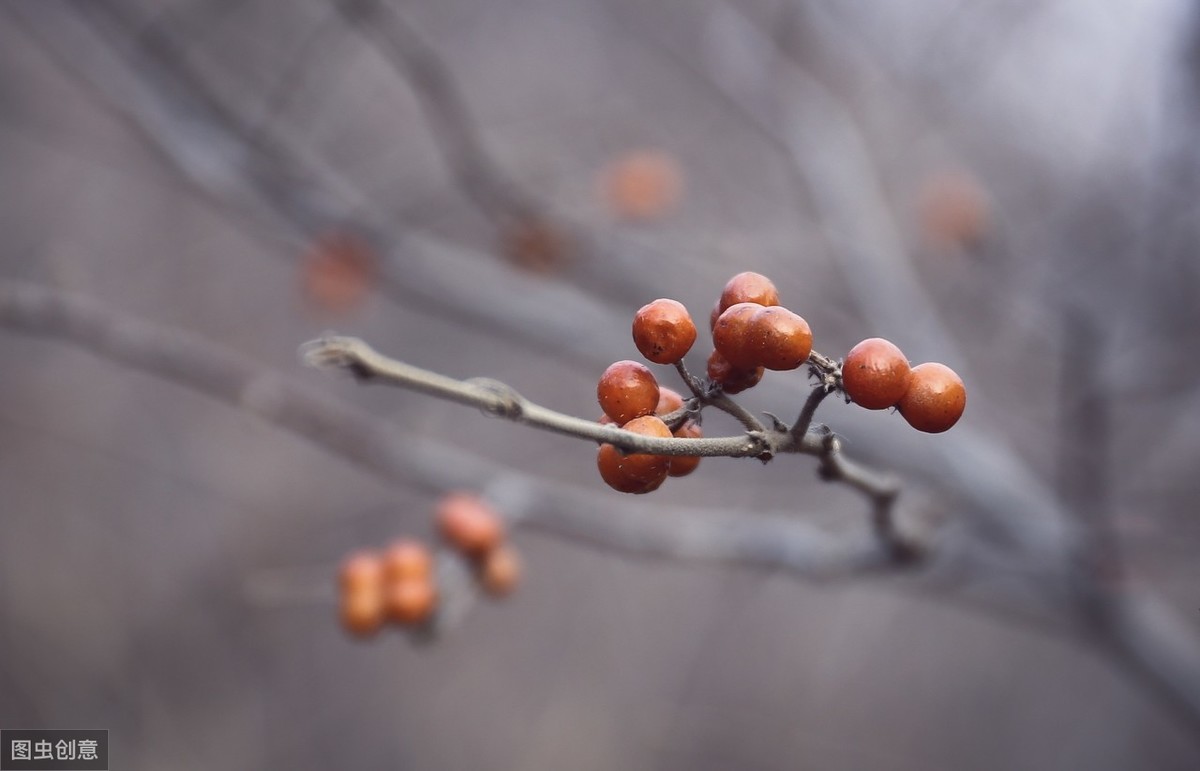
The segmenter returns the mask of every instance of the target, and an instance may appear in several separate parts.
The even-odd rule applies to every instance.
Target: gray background
[[[392,3],[455,77],[483,142],[506,175],[597,243],[550,277],[524,275],[498,259],[497,231],[447,172],[409,81],[322,1],[178,0],[168,3],[6,3],[0,17],[0,262],[5,276],[75,291],[158,324],[197,332],[303,384],[364,407],[414,439],[433,436],[511,466],[625,502],[598,481],[591,444],[510,425],[415,394],[365,388],[300,367],[295,347],[327,328],[361,336],[383,351],[456,377],[495,376],[546,406],[593,418],[595,378],[609,360],[636,356],[626,326],[633,310],[658,295],[679,298],[702,320],[727,276],[751,268],[773,276],[786,303],[811,321],[819,350],[835,356],[872,334],[895,339],[915,361],[937,359],[970,373],[967,422],[1019,456],[1067,498],[1107,510],[1128,571],[1155,588],[1200,635],[1196,461],[1200,440],[1197,350],[1197,19],[1186,2],[926,2],[479,0]],[[879,577],[818,584],[757,572],[631,559],[534,532],[517,532],[528,580],[507,603],[478,606],[450,636],[425,649],[389,633],[366,645],[345,639],[321,593],[343,553],[403,534],[430,535],[431,494],[387,484],[278,428],[197,394],[55,341],[0,334],[0,725],[110,729],[113,768],[773,768],[1188,769],[1200,763],[1195,725],[1096,648],[1060,633],[1052,611],[1030,625],[926,590],[912,579]],[[289,222],[205,159],[237,155],[186,121],[154,122],[97,51],[132,49],[148,38],[268,147],[290,147],[312,163],[294,172],[297,188],[322,190],[323,210]],[[819,166],[867,163],[898,229],[899,244],[958,346],[945,350],[915,331],[874,326],[857,283],[882,279],[845,269],[847,234],[819,219],[821,194],[796,173],[795,153]],[[330,317],[305,302],[297,266],[312,234],[370,209],[387,224],[389,269],[411,278],[465,264],[445,298],[378,291],[351,313]],[[862,522],[862,504],[849,492],[819,483],[805,457],[769,464],[715,459],[655,495],[666,503],[723,509],[791,508],[825,523]],[[941,498],[933,437],[917,435],[898,417],[831,403],[821,413],[859,455],[908,475],[907,495],[954,524],[954,501]],[[644,147],[670,153],[686,175],[683,199],[667,218],[647,224],[616,221],[597,192],[597,176],[615,156]],[[978,249],[936,250],[921,236],[921,186],[946,169],[968,169],[986,192],[991,229]],[[611,323],[559,347],[472,315],[514,313],[550,281],[593,299]],[[804,133],[825,111],[797,70],[837,100],[865,140],[859,157]],[[1102,395],[1108,426],[1099,443],[1082,440],[1068,403],[1086,388]],[[799,377],[768,374],[775,387],[746,393],[747,405],[791,415],[800,404]],[[1082,318],[1100,353],[1081,358],[1062,332],[1064,318]],[[161,88],[159,68],[133,58],[141,81]],[[163,146],[199,148],[191,170]],[[255,593],[265,579],[295,592]],[[770,54],[765,32],[793,55]]]

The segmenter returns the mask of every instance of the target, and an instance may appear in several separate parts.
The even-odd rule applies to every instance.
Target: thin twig
[[[522,397],[508,385],[486,378],[460,381],[381,355],[364,342],[355,338],[333,336],[320,338],[304,345],[301,350],[302,359],[311,366],[346,369],[360,379],[369,382],[378,381],[478,408],[490,415],[556,433],[612,444],[628,452],[662,455],[714,457],[755,457],[772,450],[764,432],[750,432],[741,436],[713,438],[665,438],[646,436],[619,428],[563,414],[533,403]]]
[[[812,389],[797,419],[790,430],[793,437],[797,439],[807,434],[810,428],[817,409],[828,394],[833,392],[822,383]]]
[[[739,421],[749,432],[764,432],[766,429],[762,422],[755,416],[735,401],[731,399],[716,384],[708,384],[690,373],[682,359],[675,363],[675,367],[689,388],[693,392],[703,405],[710,405],[729,414]]]

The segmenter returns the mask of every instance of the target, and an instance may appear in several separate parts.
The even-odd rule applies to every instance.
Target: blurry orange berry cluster
[[[439,598],[433,555],[429,547],[415,539],[401,538],[382,551],[364,550],[352,554],[343,561],[339,574],[339,608],[342,625],[351,634],[362,637],[375,635],[387,622],[408,628],[430,623],[436,612]],[[446,495],[438,504],[435,516],[439,535],[446,544],[470,561],[480,587],[492,597],[502,597],[513,590],[520,578],[521,566],[517,553],[506,541],[505,528],[499,515],[484,499],[469,493],[457,492]]]

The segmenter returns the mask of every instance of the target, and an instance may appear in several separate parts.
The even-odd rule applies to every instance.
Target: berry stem
[[[811,426],[816,410],[827,395],[832,392],[832,387],[822,383],[812,389],[797,419],[790,430],[791,435],[794,442],[801,442]]]
[[[675,362],[675,366],[681,377],[695,396],[699,399],[702,406],[710,405],[729,414],[739,421],[749,432],[765,432],[765,427],[754,415],[733,400],[729,396],[718,389],[691,374],[682,360]]]

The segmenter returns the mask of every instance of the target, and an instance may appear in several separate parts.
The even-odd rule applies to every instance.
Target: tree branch
[[[527,401],[504,383],[483,379],[460,381],[382,356],[360,339],[328,335],[301,346],[301,357],[312,366],[345,370],[364,382],[379,381],[481,409],[487,414],[545,430],[599,442],[608,442],[630,453],[740,457],[756,457],[766,460],[780,453],[812,454],[820,460],[819,473],[824,480],[842,482],[864,495],[870,502],[875,534],[898,562],[912,561],[920,555],[919,548],[896,531],[892,511],[900,486],[894,477],[875,472],[845,457],[840,439],[825,426],[818,426],[799,435],[784,426],[748,431],[744,436],[709,439],[689,439],[649,437],[558,413]],[[827,388],[824,383],[815,388],[805,407],[809,422]],[[712,396],[679,364],[680,373],[696,393],[704,393],[700,406]],[[725,407],[745,411],[727,396],[718,393]]]
[[[159,327],[107,308],[84,297],[18,281],[0,280],[0,326],[17,332],[65,341],[121,364],[166,379],[249,413],[308,441],[389,483],[437,493],[458,489],[484,489],[513,525],[528,525],[558,537],[637,556],[684,561],[714,562],[781,571],[800,578],[817,579],[864,573],[905,564],[895,560],[892,548],[874,535],[824,533],[797,519],[794,512],[717,511],[625,501],[615,507],[614,494],[541,480],[451,446],[396,430],[368,413],[291,383],[247,358],[183,331]],[[471,391],[481,404],[498,397],[491,390]],[[620,442],[629,433],[615,429],[611,437]],[[455,614],[469,600],[457,598]],[[684,454],[694,454],[689,445],[682,445]],[[437,624],[451,623],[452,613]]]

